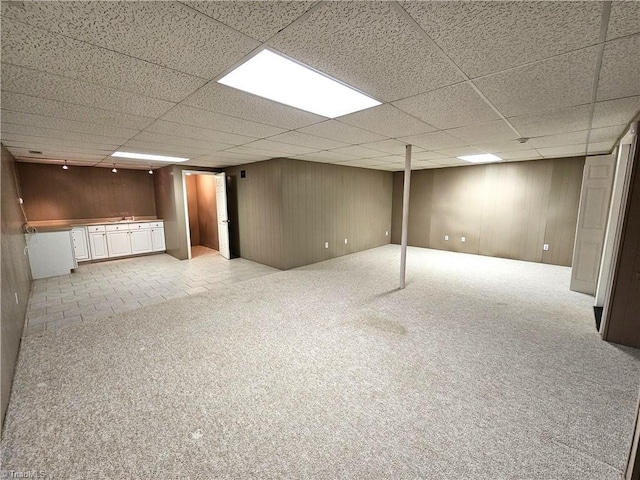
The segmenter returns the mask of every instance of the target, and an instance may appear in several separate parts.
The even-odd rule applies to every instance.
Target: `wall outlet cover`
[[[445,241],[448,241],[449,240],[449,236],[447,235],[445,235],[444,238]]]
[[[550,250],[549,249],[549,244],[544,244],[543,246],[543,250],[546,251]]]
[[[346,237],[344,240],[345,245],[346,244],[348,243],[348,239]]]
[[[466,237],[462,236],[464,237],[461,237],[461,242],[464,242],[462,243],[466,242]]]
[[[325,242],[325,249],[329,248],[329,242]]]
[[[385,236],[388,236],[389,232],[387,231],[385,231]]]

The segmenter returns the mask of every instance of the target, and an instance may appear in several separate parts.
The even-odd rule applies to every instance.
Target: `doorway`
[[[186,226],[188,259],[209,254],[219,254],[225,258],[229,259],[229,245],[225,174],[195,171],[182,171],[185,207],[185,220]]]

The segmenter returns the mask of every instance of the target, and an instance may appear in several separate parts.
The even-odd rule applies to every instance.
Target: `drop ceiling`
[[[403,169],[405,144],[412,144],[415,169],[469,164],[456,156],[493,152],[509,162],[610,152],[640,110],[640,2],[350,2],[244,2],[181,2],[118,1],[113,2],[2,1],[1,141],[18,160],[83,165],[111,166],[114,150],[188,157],[187,165],[219,168],[282,157],[393,171]],[[354,87],[384,103],[379,106],[331,120],[218,84],[216,80],[267,46]],[[118,166],[144,169],[159,163],[117,159]]]

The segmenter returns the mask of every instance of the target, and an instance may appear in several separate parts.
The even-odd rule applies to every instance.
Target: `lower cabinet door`
[[[87,242],[87,233],[85,227],[74,227],[72,230],[72,238],[75,256],[76,261],[88,260],[91,259]]]
[[[152,242],[152,251],[164,251],[166,248],[165,241],[164,228],[152,228],[151,232]]]
[[[99,232],[101,233],[89,233],[89,241],[90,245],[91,255],[93,259],[101,259],[108,258],[109,254],[107,246],[107,242],[106,233]]]
[[[138,230],[130,231],[131,249],[131,254],[138,254],[150,252],[152,251],[152,246],[151,235],[150,230],[146,229]]]
[[[109,257],[123,256],[132,254],[130,238],[130,231],[108,231],[107,234],[107,241]]]

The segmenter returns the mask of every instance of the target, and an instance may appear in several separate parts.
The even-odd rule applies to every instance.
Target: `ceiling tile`
[[[80,122],[140,130],[149,125],[154,120],[146,117],[84,106],[9,92],[2,92],[2,108],[14,112],[20,112]]]
[[[441,165],[433,162],[427,161],[418,161],[412,163],[412,170],[420,170],[427,169],[440,168],[443,166]]]
[[[370,167],[368,167],[375,170],[379,170],[388,171],[394,172],[403,170],[403,166],[395,163],[392,163],[388,164],[374,165]]]
[[[595,128],[615,125],[628,124],[640,111],[640,96],[634,96],[625,98],[595,103],[592,127]]]
[[[517,141],[512,140],[507,142],[491,142],[475,143],[473,146],[488,152],[491,153],[496,153],[500,154],[508,152],[515,152],[529,150],[533,147],[528,143],[521,143]]]
[[[89,44],[9,20],[2,19],[2,61],[8,63],[47,72],[139,94],[170,101],[180,101],[207,82],[202,79]]]
[[[215,149],[207,149],[166,144],[142,140],[130,140],[117,149],[119,150],[133,153],[137,153],[172,156],[185,157],[193,157],[207,154],[214,153]]]
[[[406,147],[407,143],[398,140],[391,139],[385,140],[367,143],[362,144],[363,147],[379,151],[387,154],[404,155],[406,151]]]
[[[438,50],[425,41],[421,35],[409,26],[391,2],[325,2],[323,7],[312,12],[301,21],[285,29],[269,42],[274,48],[298,60],[366,93],[385,101],[396,100],[461,81],[462,77],[442,56]]]
[[[426,151],[420,152],[421,151],[415,152],[412,151],[412,161],[428,161],[441,159],[446,156],[435,152]]]
[[[178,147],[194,148],[213,151],[219,151],[229,148],[233,144],[215,142],[208,140],[200,140],[162,133],[145,131],[140,133],[130,140],[132,141],[151,142]]]
[[[465,166],[474,165],[473,163],[467,162],[454,157],[451,157],[442,159],[434,160],[433,159],[433,163],[437,163],[441,166]]]
[[[395,106],[411,114],[440,129],[450,128],[499,119],[499,115],[493,110],[469,84],[465,82],[443,88],[394,102]]]
[[[557,146],[556,147],[540,148],[537,149],[538,153],[545,158],[556,158],[570,156],[581,156],[585,155],[585,144],[581,145]]]
[[[627,130],[627,125],[620,125],[616,126],[612,126],[600,128],[595,128],[591,130],[589,137],[589,143],[608,142],[614,142],[624,134]]]
[[[588,148],[588,154],[609,154],[612,150],[614,146],[614,141],[609,141],[607,142],[601,142],[589,143]]]
[[[136,135],[139,131],[138,129],[132,129],[101,125],[85,122],[55,118],[27,113],[4,110],[5,104],[1,112],[3,123],[17,125],[36,127],[82,133],[94,134],[100,136],[115,137],[123,141]]]
[[[191,125],[186,125],[162,120],[158,120],[146,129],[146,131],[200,140],[216,143],[222,143],[232,145],[240,145],[248,143],[256,139],[255,138],[226,132],[222,132],[205,128],[196,127]]]
[[[440,131],[416,136],[399,138],[404,142],[421,147],[428,150],[438,150],[468,145],[468,143],[444,132]]]
[[[331,151],[319,151],[321,152],[310,153],[310,154],[298,155],[294,158],[310,161],[329,162],[336,162],[351,161],[355,160],[355,157]]]
[[[473,81],[504,116],[509,117],[589,103],[592,95],[594,72],[596,61],[597,47],[591,47],[510,70],[478,79]]]
[[[228,164],[238,164],[236,165],[246,164],[271,158],[271,156],[259,155],[260,156],[239,153],[235,152],[224,151],[198,157],[193,160],[216,162],[224,162]]]
[[[535,149],[528,149],[526,150],[516,151],[499,153],[499,155],[503,160],[512,161],[516,160],[520,161],[525,160],[533,160],[542,158]]]
[[[246,147],[276,152],[288,155],[297,155],[311,153],[319,150],[317,149],[272,141],[272,138],[267,140],[264,139],[255,141],[245,145]]]
[[[464,147],[459,147],[444,149],[437,152],[447,157],[453,157],[482,154],[488,153],[478,148],[473,146],[462,146]],[[442,159],[436,159],[432,160],[439,163]]]
[[[372,158],[385,156],[386,154],[377,150],[372,149],[359,145],[355,145],[353,146],[343,147],[331,150],[333,152],[348,155],[362,159],[367,158]]]
[[[454,61],[466,74],[473,78],[595,44],[599,37],[602,8],[599,2],[401,2],[401,4],[427,33]]]
[[[99,135],[92,133],[75,132],[68,130],[61,130],[50,128],[36,126],[18,125],[10,124],[2,122],[2,138],[9,134],[14,134],[39,137],[50,139],[56,139],[90,143],[98,143],[111,146],[115,148],[127,140],[130,137],[119,137]]]
[[[634,1],[616,1],[612,2],[607,33],[607,40],[634,34],[640,32],[640,2]]]
[[[96,2],[25,2],[23,8],[3,8],[3,13],[24,23],[91,44],[154,64],[160,65],[207,79],[213,78],[259,45],[257,41],[219,23],[177,2],[148,2],[140,1],[118,2]]]
[[[31,154],[27,148],[17,147],[8,147],[9,150],[16,159],[28,159],[37,162],[46,159],[65,159],[70,161],[86,161],[95,163],[102,160],[106,155],[105,153],[99,154],[95,154],[74,152],[70,152],[62,150],[44,150],[42,155]]]
[[[489,141],[498,142],[513,140],[517,139],[518,135],[502,120],[479,124],[466,126],[448,130],[447,133],[470,144],[485,143]]]
[[[534,114],[511,117],[508,120],[519,132],[523,137],[532,137],[557,134],[574,131],[585,130],[589,128],[589,120],[591,112],[591,105],[582,105],[572,107]]]
[[[347,143],[332,140],[295,131],[291,131],[270,137],[269,140],[316,149],[317,150],[325,150],[347,146]]]
[[[260,148],[253,148],[249,146],[239,146],[237,147],[233,147],[226,150],[222,153],[224,154],[228,152],[231,153],[235,153],[247,155],[251,155],[260,157],[273,158],[277,158],[287,156],[281,152],[273,151]]]
[[[434,128],[389,104],[385,104],[340,117],[339,121],[389,137],[394,137],[432,132]]]
[[[381,164],[388,163],[395,163],[400,164],[404,167],[405,161],[405,155],[387,155],[387,156],[368,159],[371,165]]]
[[[280,128],[236,118],[197,108],[182,105],[178,105],[164,116],[162,119],[168,121],[226,132],[244,135],[256,138],[262,138],[276,135],[285,131]]]
[[[185,4],[199,11],[212,18],[217,20],[262,42],[266,41],[311,8],[317,2],[295,1],[270,2],[262,1],[247,1],[237,2],[223,1],[219,2],[213,1],[186,1]]]
[[[386,139],[383,136],[348,125],[335,120],[327,120],[327,121],[299,129],[303,133],[317,136],[351,144],[357,144],[377,141]]]
[[[326,120],[326,118],[244,92],[212,81],[182,103],[227,115],[286,129],[296,129]]]
[[[586,145],[588,130],[576,131],[578,132],[563,133],[555,135],[542,136],[529,139],[528,144],[536,148],[556,147],[566,145]]]
[[[605,44],[600,75],[599,79],[597,97],[597,101],[640,95],[640,80],[637,75],[640,70],[640,34],[611,41]]]
[[[99,143],[92,141],[85,142],[77,140],[57,138],[10,133],[3,130],[1,136],[2,143],[6,146],[22,147],[32,150],[37,150],[45,152],[48,150],[62,150],[71,152],[86,153],[93,153],[98,154],[102,152],[109,153],[113,151],[118,146],[111,143]]]
[[[59,101],[71,101],[71,103],[108,110],[156,118],[166,112],[175,104],[171,102],[127,92],[47,73],[2,63],[2,91],[17,93]]]

